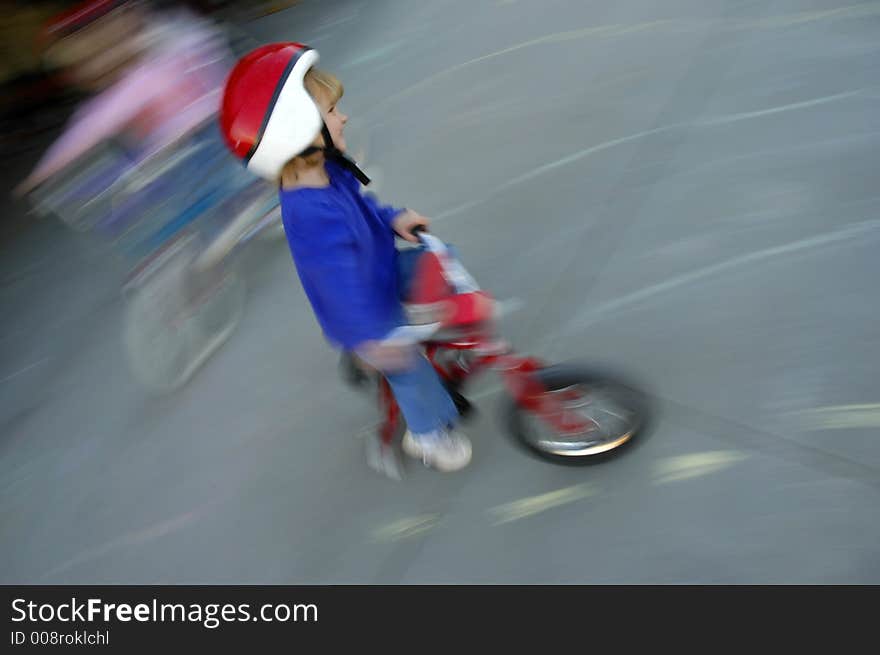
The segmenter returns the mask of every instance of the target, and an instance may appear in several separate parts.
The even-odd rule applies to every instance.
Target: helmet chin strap
[[[311,146],[305,149],[299,156],[307,156],[316,152],[323,151],[326,158],[332,160],[341,166],[354,174],[361,184],[368,185],[371,180],[358,166],[354,161],[336,147],[331,136],[326,124],[322,122],[322,133],[325,145],[323,146]]]

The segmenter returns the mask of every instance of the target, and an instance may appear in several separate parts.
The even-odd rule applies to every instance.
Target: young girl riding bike
[[[408,426],[402,443],[404,452],[443,472],[456,471],[470,463],[472,449],[469,440],[455,428],[460,415],[435,370],[415,344],[396,337],[397,329],[407,323],[401,300],[408,280],[395,244],[395,236],[417,244],[413,229],[429,226],[429,219],[412,210],[383,205],[360,189],[369,179],[345,153],[344,127],[348,119],[337,107],[344,88],[334,75],[315,69],[319,53],[299,43],[280,43],[263,46],[243,57],[232,70],[225,86],[220,117],[222,130],[229,148],[253,173],[278,183],[285,231],[298,276],[327,340],[334,346],[355,355],[386,376]]]

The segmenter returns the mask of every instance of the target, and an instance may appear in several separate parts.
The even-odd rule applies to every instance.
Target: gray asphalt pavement
[[[370,401],[344,388],[300,287],[284,242],[261,242],[247,256],[247,310],[235,335],[180,393],[152,398],[131,379],[123,357],[117,265],[85,237],[39,221],[3,247],[3,334],[0,376],[0,583],[720,583],[880,583],[880,391],[880,309],[875,299],[880,237],[880,2],[675,0],[661,3],[542,0],[308,1],[242,27],[260,41],[300,40],[319,49],[323,65],[343,78],[352,146],[362,148],[382,198],[434,217],[434,232],[457,245],[475,279],[501,299],[518,298],[524,306],[504,321],[503,332],[518,349],[554,361],[602,362],[628,372],[653,393],[660,411],[655,429],[637,448],[598,466],[560,468],[517,450],[502,433],[499,380],[487,377],[472,388],[481,413],[467,429],[476,452],[470,469],[447,476],[409,464],[403,483],[380,478],[365,465],[363,436],[376,416]]]

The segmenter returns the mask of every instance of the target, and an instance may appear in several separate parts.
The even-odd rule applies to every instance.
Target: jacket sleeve
[[[366,202],[377,214],[389,230],[393,230],[392,225],[393,220],[406,209],[404,208],[399,208],[389,205],[385,205],[381,204],[375,194],[371,193],[362,193],[363,197]]]

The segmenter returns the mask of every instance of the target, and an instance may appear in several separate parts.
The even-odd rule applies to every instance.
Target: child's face
[[[339,110],[337,103],[332,102],[332,98],[328,97],[328,94],[318,93],[317,103],[319,107],[324,121],[329,131],[335,145],[340,151],[345,151],[346,145],[343,133],[344,127],[349,118]]]

